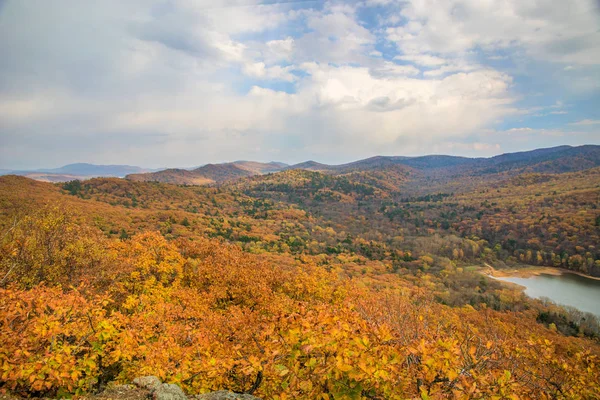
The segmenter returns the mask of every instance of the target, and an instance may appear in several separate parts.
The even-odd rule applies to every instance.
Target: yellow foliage
[[[450,307],[434,301],[435,276],[419,271],[413,282],[389,272],[393,264],[356,255],[340,254],[330,255],[249,254],[240,247],[198,235],[169,241],[158,231],[145,231],[125,240],[109,239],[59,209],[47,208],[24,218],[3,240],[0,256],[0,272],[7,277],[0,287],[0,387],[25,395],[56,396],[87,392],[110,380],[126,382],[139,375],[156,375],[166,381],[179,383],[191,394],[221,389],[253,393],[263,398],[284,399],[522,398],[552,399],[557,398],[582,399],[599,397],[600,379],[598,372],[599,344],[584,338],[568,338],[537,324],[534,310],[502,312],[485,307]],[[397,251],[394,258],[416,265],[434,265],[434,257]],[[393,252],[368,240],[356,240],[363,250],[389,254]],[[518,303],[513,291],[498,292],[507,302]],[[288,236],[297,247],[301,234]],[[322,229],[320,233],[335,234],[335,229]]]

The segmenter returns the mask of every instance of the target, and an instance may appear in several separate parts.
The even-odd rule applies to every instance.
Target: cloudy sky
[[[376,155],[416,155],[436,153],[479,156],[565,144],[600,144],[600,3],[596,0],[355,0],[343,1],[236,0],[164,1],[0,0],[0,168],[54,167],[74,162],[129,164],[148,167],[185,166],[242,159],[293,162],[314,159],[323,162],[338,163]]]

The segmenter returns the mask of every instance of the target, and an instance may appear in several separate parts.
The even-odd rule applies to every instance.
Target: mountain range
[[[98,165],[87,163],[73,163],[57,168],[47,169],[25,170],[0,170],[0,175],[16,175],[25,176],[40,181],[59,182],[88,179],[94,177],[124,177],[129,174],[148,172],[152,172],[153,170],[136,166],[122,165]]]
[[[300,169],[331,174],[343,174],[355,172],[384,169],[393,166],[402,166],[417,173],[456,176],[466,175],[475,176],[500,173],[519,173],[523,172],[554,173],[572,172],[594,167],[600,166],[600,145],[584,145],[582,146],[561,146],[504,154],[487,158],[474,158],[444,155],[430,155],[413,157],[397,156],[376,156],[365,159],[338,165],[323,164],[312,160],[292,165],[279,162],[266,163],[251,161],[239,161],[216,164],[207,164],[193,169],[173,168],[158,170],[126,165],[97,165],[85,163],[70,164],[59,168],[28,171],[18,171],[0,170],[0,175],[12,174],[25,176],[38,180],[56,182],[87,179],[94,177],[123,177],[132,181],[158,182],[191,185],[203,185],[221,183],[246,177],[288,170]]]
[[[236,161],[236,162],[217,164],[208,164],[192,170],[178,169],[168,169],[161,171],[150,173],[131,174],[126,176],[127,179],[134,181],[153,181],[167,183],[197,185],[219,183],[249,176],[258,175],[280,171],[288,167],[287,164],[276,162],[264,163],[249,161]]]
[[[509,153],[487,158],[473,158],[443,155],[431,155],[415,157],[393,156],[377,156],[340,165],[330,165],[317,162],[312,160],[292,165],[277,162],[265,163],[242,161],[219,164],[209,164],[192,170],[170,169],[156,172],[127,175],[126,179],[137,181],[151,181],[181,184],[198,185],[224,182],[255,175],[298,169],[334,174],[338,174],[383,169],[393,166],[403,166],[413,171],[428,174],[470,175],[475,176],[505,172],[512,173],[530,172],[545,173],[560,173],[577,171],[593,167],[600,166],[600,146],[594,145],[574,146],[561,146],[522,152]]]

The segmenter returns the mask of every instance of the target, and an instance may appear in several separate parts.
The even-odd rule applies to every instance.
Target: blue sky
[[[446,154],[483,156],[564,144],[600,144],[600,12],[597,0],[550,1],[429,0],[297,1],[120,1],[84,2],[72,0],[38,1],[1,0],[0,6],[0,168],[54,167],[74,162],[131,164],[149,167],[186,166],[243,159],[294,162],[310,159],[335,164],[376,155]]]

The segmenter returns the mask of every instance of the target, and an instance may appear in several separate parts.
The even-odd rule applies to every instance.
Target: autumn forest
[[[600,322],[595,315],[526,296],[521,288],[488,277],[488,271],[551,267],[593,278],[600,275],[600,146],[561,147],[480,159],[444,156],[406,157],[376,157],[338,166],[309,162],[294,166],[244,162],[204,166],[193,171],[169,170],[117,178],[97,178],[57,183],[42,182],[14,175],[0,176],[0,392],[27,397],[63,397],[98,392],[110,381],[129,382],[137,376],[154,375],[193,394],[223,389],[270,399],[482,399],[600,399]]]

